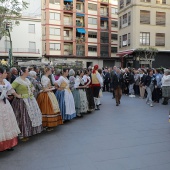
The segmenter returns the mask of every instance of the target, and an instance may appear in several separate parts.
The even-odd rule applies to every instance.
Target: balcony
[[[63,8],[64,11],[67,11],[72,12],[73,10],[73,4],[65,4]]]
[[[38,49],[22,48],[14,48],[12,49],[13,53],[29,53],[40,54],[40,50]],[[9,48],[0,48],[0,53],[8,53],[9,52]]]
[[[73,50],[68,49],[64,49],[64,55],[73,55]]]
[[[106,12],[100,12],[100,16],[108,16],[108,13]]]
[[[73,22],[71,21],[64,21],[64,26],[73,26]]]
[[[79,27],[84,27],[84,23],[82,22],[76,22],[76,26]]]
[[[105,25],[101,25],[101,29],[104,30],[108,30],[108,26]]]
[[[85,49],[84,45],[77,45],[76,48],[76,55],[79,56],[85,56]]]
[[[85,42],[85,37],[76,37],[76,42],[77,44],[81,44]]]
[[[64,40],[67,41],[73,41],[73,37],[64,37]]]
[[[109,3],[109,0],[100,0],[101,3]]]

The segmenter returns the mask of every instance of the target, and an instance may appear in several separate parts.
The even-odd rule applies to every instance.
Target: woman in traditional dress
[[[62,76],[60,76],[58,80],[56,82],[57,90],[55,94],[59,104],[60,109],[62,116],[63,121],[71,120],[72,119],[76,117],[75,105],[73,96],[69,87],[69,81],[67,77],[68,75],[68,69],[65,69],[64,67],[63,71]]]
[[[12,105],[18,124],[21,131],[21,136],[20,136],[23,141],[27,141],[29,139],[28,137],[35,135],[42,132],[43,129],[42,124],[42,115],[36,100],[33,94],[33,90],[34,90],[33,86],[27,77],[28,77],[29,72],[27,67],[22,67],[21,70],[21,76],[16,78],[12,84],[12,86],[16,91],[17,94],[21,95],[22,98],[14,98],[13,102],[12,100]]]
[[[87,113],[88,107],[87,97],[86,94],[85,90],[86,86],[84,84],[83,78],[82,80],[84,74],[82,70],[81,71],[77,71],[75,82],[74,87],[75,90],[76,88],[76,94],[74,94],[75,92],[73,94],[75,101],[75,103],[80,102],[80,110],[76,110],[76,111],[79,115],[77,116],[83,116],[84,113]],[[79,95],[77,94],[79,93]],[[78,90],[78,93],[77,92]]]
[[[18,97],[19,98],[20,96],[16,94],[16,93],[12,88],[11,84],[6,80],[7,74],[5,69],[1,67],[0,68],[0,152],[6,150],[11,150],[12,152],[13,148],[12,147],[16,146],[18,142],[17,137],[20,132],[19,128],[17,124],[16,118],[13,111],[12,107],[7,98],[8,94],[12,94]]]
[[[55,88],[51,86],[51,83],[49,78],[48,77],[52,74],[51,72],[51,68],[47,67],[45,67],[44,72],[44,74],[41,79],[41,83],[43,87],[43,91],[38,95],[37,100],[37,101],[42,113],[43,127],[47,128],[47,131],[49,131],[53,130],[53,127],[55,127],[59,125],[63,124],[62,118],[61,116],[59,107],[58,102],[53,92],[53,91]]]
[[[88,112],[92,112],[95,108],[94,98],[93,95],[91,87],[91,79],[89,75],[90,75],[90,71],[88,70],[84,70],[84,74],[83,79],[85,86],[86,84],[86,90],[85,88],[88,104]]]
[[[38,94],[42,91],[42,86],[40,82],[38,82],[36,78],[37,78],[37,73],[34,71],[30,71],[29,74],[30,77],[29,78],[30,81],[34,87],[34,92],[33,93],[35,98],[37,98]]]

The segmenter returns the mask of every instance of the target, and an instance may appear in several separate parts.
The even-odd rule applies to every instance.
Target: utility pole
[[[11,23],[7,22],[6,25],[6,30],[8,31],[8,35],[10,40],[10,44],[9,55],[9,64],[11,68],[13,65],[13,58],[12,47],[12,43],[10,31],[10,27]]]

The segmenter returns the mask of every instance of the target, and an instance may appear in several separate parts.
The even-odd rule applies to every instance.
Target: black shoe
[[[163,102],[162,105],[168,105],[168,102]]]
[[[6,150],[8,151],[14,151],[14,149],[13,148],[9,148],[9,149]]]
[[[95,109],[96,110],[100,110],[99,105],[97,105]]]
[[[119,103],[120,105],[120,100]]]
[[[119,106],[118,102],[117,104],[116,102],[116,106]]]

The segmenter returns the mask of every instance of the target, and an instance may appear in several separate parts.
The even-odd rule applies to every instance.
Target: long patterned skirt
[[[55,127],[59,125],[63,124],[62,118],[61,116],[59,107],[58,102],[53,92],[43,92],[39,94],[37,98],[37,102],[39,106],[42,113],[43,128],[44,127]]]
[[[88,89],[84,89],[86,90],[86,94],[88,103],[88,111],[93,111],[95,108],[94,97],[93,96],[92,89],[90,88],[86,88]]]
[[[87,113],[88,109],[88,103],[86,93],[84,89],[79,89],[80,97],[80,112],[83,113]]]
[[[34,99],[27,99],[28,101],[29,106],[23,101],[26,99],[22,99],[14,98],[13,103],[12,101],[12,105],[18,124],[18,125],[20,129],[21,133],[21,137],[28,137],[41,133],[43,130],[42,124],[42,120],[41,118],[41,123],[38,124],[40,125],[35,126],[31,120],[32,118],[32,116],[36,116],[33,119],[41,116],[41,113],[38,105],[34,97],[32,98]],[[34,111],[34,114],[36,114],[31,116],[29,112],[30,112],[30,110]],[[31,108],[28,108],[29,107]]]
[[[3,150],[9,149],[17,145],[18,142],[17,137],[20,132],[19,128],[17,124],[16,118],[14,114],[14,112],[8,100],[6,100],[6,104],[2,101],[4,100],[0,100],[0,151],[5,151]]]
[[[80,98],[80,94],[78,89],[74,89],[72,92],[74,100],[76,112],[76,115],[80,115],[81,111],[81,107]]]
[[[76,113],[75,108],[74,99],[71,92],[68,92],[64,90],[60,91],[62,90],[57,90],[55,94],[56,97],[58,101],[62,117],[63,120],[70,120],[76,117]]]

